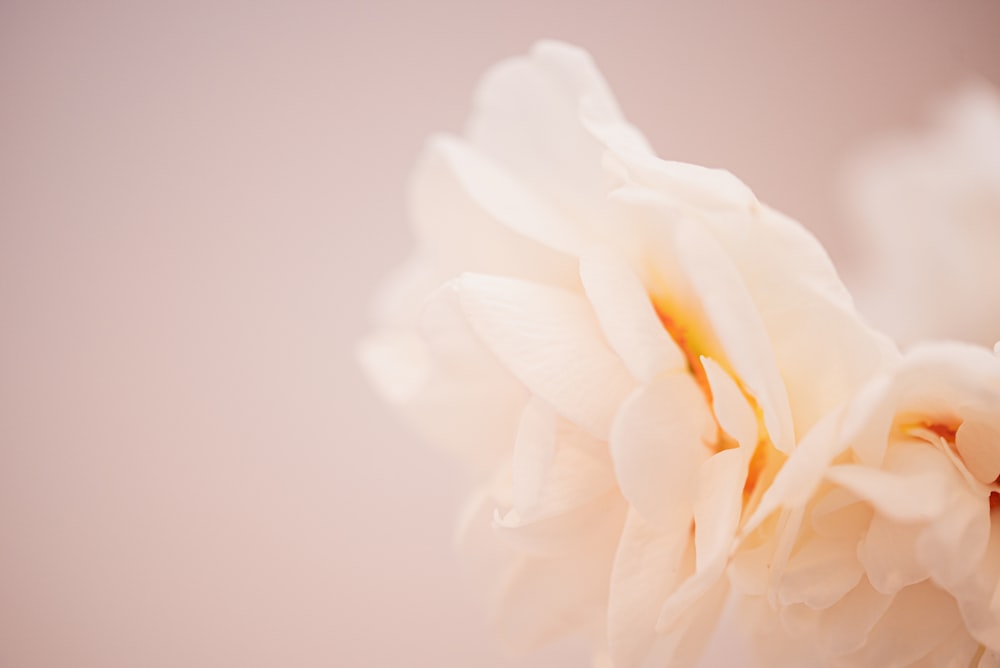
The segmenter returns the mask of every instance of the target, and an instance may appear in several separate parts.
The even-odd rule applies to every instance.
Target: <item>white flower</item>
[[[414,177],[410,198],[418,250],[380,299],[380,331],[362,347],[362,359],[385,397],[400,407],[427,437],[465,455],[483,481],[462,520],[462,544],[498,564],[497,618],[506,638],[529,646],[577,629],[591,633],[598,654],[619,668],[643,665],[690,665],[713,626],[728,588],[724,575],[739,527],[799,437],[896,353],[892,345],[863,326],[823,250],[800,225],[761,205],[747,187],[727,172],[656,159],[640,134],[625,121],[587,54],[566,45],[542,42],[528,56],[502,62],[484,78],[465,137],[433,138]]]
[[[801,656],[793,658],[788,647],[810,648],[814,655],[808,665],[928,667],[1000,666],[1000,360],[987,349],[954,343],[917,347],[897,368],[871,381],[842,411],[832,414],[804,439],[766,494],[750,526],[764,519],[777,526],[781,537],[763,553],[738,555],[734,568],[748,593],[766,596],[780,618],[780,626],[794,642],[783,645],[784,663],[771,655],[770,665],[805,665]],[[766,592],[760,586],[767,561],[771,564]]]
[[[855,212],[860,267],[856,281],[850,281],[863,310],[871,314],[874,323],[904,343],[934,338],[952,338],[985,345],[993,343],[1000,335],[1000,264],[996,260],[1000,247],[1000,93],[983,81],[962,88],[938,108],[934,125],[921,135],[892,137],[875,144],[856,158],[849,175],[847,196]]]

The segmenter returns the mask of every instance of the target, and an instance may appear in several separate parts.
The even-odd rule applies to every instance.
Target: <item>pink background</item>
[[[993,0],[868,2],[544,2],[282,3],[276,2],[49,3],[26,0],[0,6],[0,667],[64,667],[583,666],[584,656],[572,642],[528,659],[509,658],[490,640],[476,594],[463,585],[449,544],[458,491],[450,461],[412,438],[366,386],[353,358],[374,285],[410,246],[403,204],[404,181],[428,132],[460,129],[475,81],[486,66],[547,36],[573,41],[591,50],[631,118],[667,157],[727,167],[748,182],[763,199],[810,224],[841,262],[850,262],[850,239],[837,225],[837,167],[851,149],[878,131],[920,119],[924,103],[973,72],[1000,82],[1000,4]]]

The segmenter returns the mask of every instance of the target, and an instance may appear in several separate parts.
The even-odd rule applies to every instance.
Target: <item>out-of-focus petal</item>
[[[529,401],[522,414],[512,459],[513,508],[517,514],[520,522],[533,521],[571,511],[614,490],[616,486],[611,460],[606,445],[574,425],[557,416],[553,409],[539,399],[535,398]]]
[[[528,56],[509,59],[493,67],[484,77],[477,91],[475,109],[467,128],[467,135],[475,145],[521,179],[531,189],[543,194],[553,207],[584,224],[598,216],[604,209],[604,196],[615,183],[603,167],[602,159],[607,147],[602,139],[583,123],[584,114],[607,127],[617,125],[622,129],[614,133],[617,141],[628,135],[632,150],[649,150],[640,134],[628,126],[607,86],[588,55],[580,49],[553,42],[539,42]]]
[[[827,539],[807,542],[790,560],[781,580],[778,596],[783,605],[801,603],[813,609],[827,608],[839,600],[856,586],[865,572],[855,556],[856,546],[849,541]]]
[[[924,583],[903,589],[895,596],[891,605],[871,631],[867,640],[860,649],[844,658],[842,665],[872,667],[905,666],[923,657],[948,638],[961,621],[953,599],[945,592],[928,583]],[[901,641],[901,629],[905,629],[905,641]]]
[[[662,603],[686,572],[693,568],[693,555],[688,535],[693,520],[690,514],[679,513],[674,516],[672,525],[652,526],[633,508],[629,512],[618,548],[612,572],[608,614],[609,632],[609,646],[614,665],[619,668],[642,666],[657,638],[655,627]]]
[[[507,368],[533,392],[553,406],[559,413],[600,438],[607,438],[613,417],[622,401],[635,384],[621,361],[607,346],[588,302],[582,297],[564,290],[513,279],[469,274],[458,279],[454,285],[464,312],[477,333]]]
[[[420,250],[428,267],[432,268],[438,284],[463,272],[475,272],[517,277],[572,288],[579,285],[575,257],[566,253],[582,246],[578,232],[523,188],[459,138],[439,135],[429,142],[410,183],[409,206]]]

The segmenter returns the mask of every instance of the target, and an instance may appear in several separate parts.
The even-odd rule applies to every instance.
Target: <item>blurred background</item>
[[[728,168],[752,186],[760,198],[806,223],[846,268],[853,250],[838,200],[839,171],[846,156],[873,135],[920,120],[928,102],[974,73],[1000,84],[1000,4],[996,0],[833,2],[815,0],[619,2],[433,0],[426,2],[63,2],[2,0],[0,18],[0,667],[27,668],[425,666],[539,667],[584,666],[586,654],[571,641],[530,657],[510,657],[491,639],[477,594],[464,583],[450,542],[460,489],[452,461],[413,438],[368,388],[353,357],[375,285],[411,246],[404,207],[404,183],[427,134],[461,129],[476,80],[487,66],[549,36],[590,49],[630,118],[665,157]],[[717,665],[739,665],[722,639],[713,651]]]

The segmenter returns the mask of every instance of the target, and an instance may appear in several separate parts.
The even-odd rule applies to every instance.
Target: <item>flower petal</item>
[[[577,255],[584,249],[584,233],[569,219],[560,215],[508,174],[485,155],[466,142],[456,137],[441,135],[432,140],[431,147],[443,160],[466,195],[483,209],[489,217],[521,236],[563,253]]]
[[[713,401],[712,408],[720,427],[742,447],[751,449],[756,446],[758,438],[758,427],[756,415],[737,384],[719,364],[709,357],[701,356],[701,363],[706,375],[711,391]]]
[[[530,522],[572,511],[607,493],[616,487],[612,463],[605,444],[555,414],[552,408],[537,398],[531,398],[522,414],[512,460],[513,507],[520,522]]]
[[[698,468],[709,456],[705,443],[706,429],[715,428],[704,395],[688,373],[675,373],[662,376],[646,386],[638,388],[623,404],[611,430],[610,445],[616,473],[622,493],[646,521],[658,526],[673,526],[677,514],[690,516],[696,493]]]
[[[694,224],[683,224],[678,227],[677,238],[681,261],[719,342],[733,371],[760,406],[766,428],[776,448],[788,454],[793,444],[794,434],[787,394],[776,365],[772,348],[759,314],[738,272],[721,247],[703,230]]]
[[[741,450],[731,449],[717,453],[701,466],[697,500],[694,505],[696,561],[696,572],[684,581],[663,605],[657,625],[658,632],[668,633],[678,628],[692,607],[716,587],[721,580],[735,543],[735,536],[742,508],[742,493],[747,471],[747,458]]]
[[[915,584],[929,577],[930,571],[918,560],[915,548],[917,539],[924,527],[922,525],[902,524],[876,513],[873,518],[866,534],[858,547],[858,556],[873,587],[881,593],[892,595],[904,587]]]
[[[683,354],[663,327],[641,282],[623,259],[606,248],[596,246],[580,258],[581,279],[588,298],[593,306],[604,333],[612,347],[619,355],[634,377],[642,382],[648,382],[664,371],[684,369],[686,362]]]
[[[892,604],[871,631],[867,640],[859,650],[845,657],[844,665],[882,667],[906,666],[929,653],[942,642],[946,640],[962,621],[952,596],[927,582],[902,589],[895,597]]]
[[[1000,430],[983,421],[974,421],[966,420],[959,427],[956,433],[955,442],[957,449],[969,471],[981,482],[988,485],[1000,478]]]
[[[514,279],[467,274],[454,282],[463,311],[476,332],[512,374],[564,416],[599,438],[607,439],[612,419],[620,404],[634,386],[634,382],[619,358],[607,346],[586,299],[567,291]]]
[[[837,604],[821,612],[820,625],[825,654],[837,656],[853,652],[863,646],[871,630],[892,603],[893,597],[877,592],[864,577],[858,585],[840,600]]]
[[[900,522],[926,521],[935,518],[947,501],[952,490],[950,476],[952,465],[945,454],[923,442],[899,442],[886,452],[886,468],[882,470],[853,464],[835,465],[826,472],[827,479],[839,485],[871,503],[878,511],[892,520]]]
[[[582,554],[602,549],[601,541],[616,541],[622,525],[627,505],[616,491],[610,491],[587,501],[580,500],[573,505],[563,508],[562,512],[522,520],[514,509],[503,513],[495,511],[492,525],[498,538],[521,553],[542,556],[562,555],[572,559],[574,554]]]
[[[790,559],[779,583],[778,597],[783,605],[802,603],[813,609],[827,608],[840,600],[858,584],[864,571],[855,554],[857,547],[848,540],[818,539],[806,542]]]
[[[572,288],[579,286],[575,258],[562,251],[574,248],[573,234],[564,219],[532,200],[530,195],[461,139],[447,136],[437,136],[428,143],[411,181],[408,202],[420,252],[427,267],[433,268],[437,284],[467,271],[517,277]]]
[[[655,627],[661,605],[683,575],[694,567],[689,534],[692,518],[679,513],[674,516],[672,526],[655,527],[648,522],[633,508],[629,512],[617,551],[612,572],[608,612],[609,646],[614,665],[620,668],[629,668],[642,665],[657,639]]]
[[[584,103],[588,117],[599,121],[606,128],[612,125],[624,126],[615,139],[630,135],[633,150],[648,150],[640,134],[625,122],[608,87],[588,55],[580,49],[554,42],[539,42],[528,56],[509,59],[493,67],[484,77],[476,93],[475,111],[467,127],[467,134],[475,145],[520,178],[533,190],[544,195],[552,205],[584,226],[602,211],[605,193],[616,183],[603,168],[602,159],[606,147],[599,135],[583,124]]]

